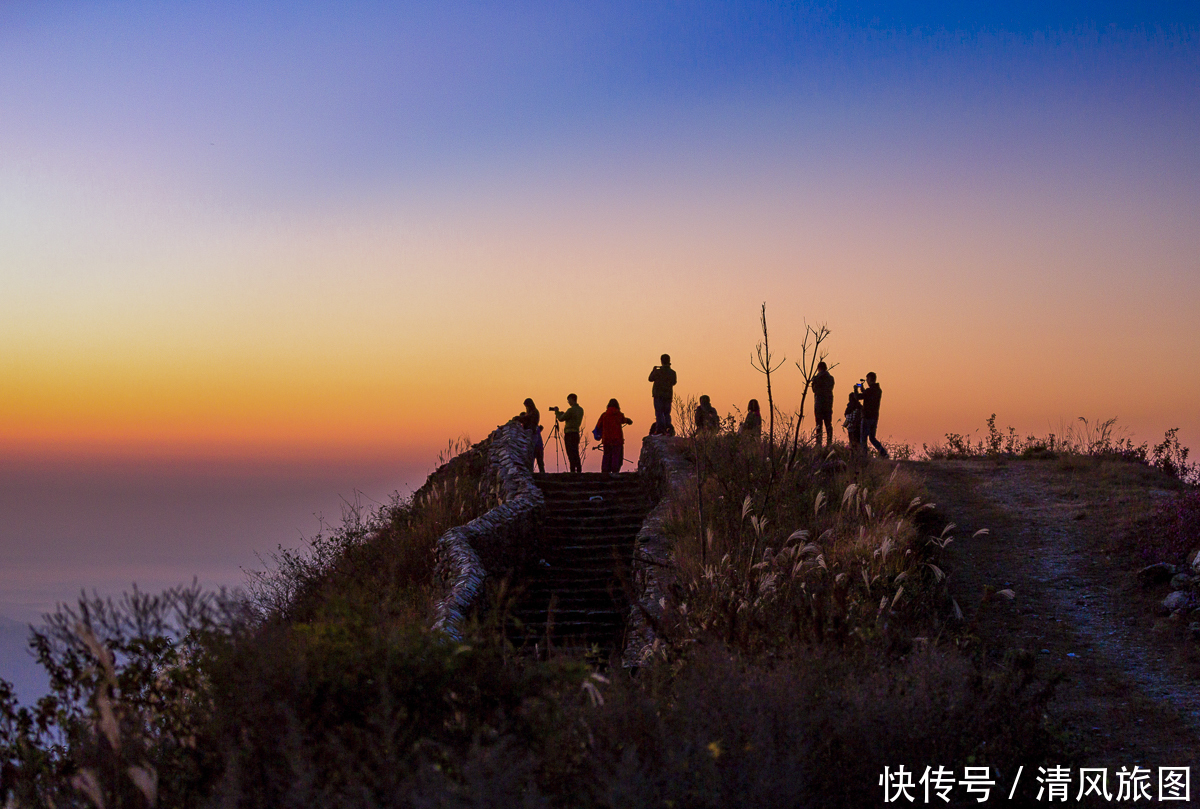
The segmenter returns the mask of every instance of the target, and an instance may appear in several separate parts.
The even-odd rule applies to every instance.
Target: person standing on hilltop
[[[812,381],[811,385],[814,395],[815,441],[819,448],[822,444],[822,427],[824,427],[827,437],[827,443],[832,447],[833,441],[832,417],[834,402],[834,377],[829,373],[826,362],[822,361],[817,364],[817,372]]]
[[[748,402],[746,415],[740,429],[740,434],[752,437],[756,439],[761,436],[762,420],[759,403],[757,399],[752,399]]]
[[[581,427],[584,416],[584,409],[577,404],[577,395],[572,393],[567,396],[568,407],[566,411],[559,411],[557,407],[551,409],[555,411],[557,420],[563,422],[563,442],[569,465],[569,471],[573,473],[581,473],[582,469],[579,451]]]
[[[877,440],[876,436],[882,391],[876,380],[876,375],[873,371],[866,375],[867,386],[862,394],[863,410],[863,421],[862,444],[865,451],[868,440],[876,449],[882,458],[886,459],[889,457],[885,447]]]
[[[661,359],[662,365],[653,367],[648,380],[653,383],[652,391],[655,413],[655,424],[650,434],[674,435],[674,431],[671,421],[671,411],[673,399],[673,389],[677,381],[677,374],[671,367],[669,354],[662,354]]]
[[[720,417],[718,411],[712,406],[708,395],[700,395],[699,404],[695,411],[695,427],[698,432],[716,433],[720,427]]]
[[[623,448],[624,444],[623,431],[623,425],[632,425],[632,420],[628,419],[620,410],[618,401],[614,398],[609,401],[606,411],[597,422],[596,429],[600,434],[603,445],[603,451],[601,471],[605,474],[615,474],[619,472],[623,463]]]
[[[855,384],[855,389],[850,392],[847,405],[844,414],[843,426],[847,432],[848,441],[851,448],[856,450],[862,442],[862,414],[863,410],[861,396],[857,389],[862,386]]]
[[[539,472],[544,473],[544,445],[542,437],[542,428],[540,424],[540,414],[532,398],[527,398],[524,402],[526,410],[513,419],[526,428],[532,430],[534,435],[534,454],[533,463],[536,463]]]

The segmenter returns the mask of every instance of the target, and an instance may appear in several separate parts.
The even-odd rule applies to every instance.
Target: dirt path
[[[1045,672],[1061,671],[1065,676],[1051,710],[1080,766],[1180,766],[1194,764],[1200,751],[1200,657],[1184,623],[1157,615],[1156,608],[1167,589],[1145,590],[1134,575],[1141,562],[1130,550],[1131,518],[1151,508],[1165,481],[1153,471],[1127,464],[979,460],[914,463],[907,467],[924,477],[939,510],[958,525],[951,548],[951,591],[981,639],[996,654],[1013,647],[1035,651]],[[1016,599],[981,598],[985,586],[1015,591]],[[988,536],[971,537],[980,528],[990,529]]]

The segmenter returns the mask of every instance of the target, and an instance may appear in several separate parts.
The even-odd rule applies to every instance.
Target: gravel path
[[[1003,648],[1017,647],[1036,651],[1045,671],[1065,674],[1052,708],[1052,716],[1069,736],[1068,747],[1078,752],[1078,766],[1180,766],[1194,763],[1200,748],[1200,683],[1196,650],[1180,623],[1158,615],[1155,608],[1166,590],[1144,591],[1133,572],[1138,562],[1121,553],[1121,532],[1129,530],[1129,516],[1166,494],[1147,484],[1140,470],[1071,469],[1052,462],[953,461],[910,464],[911,469],[924,477],[939,511],[958,525],[951,559],[951,591],[979,636],[999,654]],[[983,596],[986,587],[1014,590],[1014,600]],[[987,536],[971,537],[980,528],[990,529]]]

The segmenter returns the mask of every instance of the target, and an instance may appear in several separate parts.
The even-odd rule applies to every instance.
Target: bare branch
[[[825,361],[828,352],[821,349],[822,343],[832,334],[826,323],[821,323],[814,327],[805,321],[805,336],[801,346],[802,358],[795,363],[803,378],[804,384],[797,422],[787,466],[791,468],[798,446],[798,440],[804,416],[804,408],[812,382],[816,375],[818,364]]]
[[[774,448],[774,422],[775,412],[770,377],[771,373],[779,369],[786,360],[786,357],[782,358],[778,364],[772,365],[772,358],[769,346],[769,335],[764,302],[761,307],[760,314],[760,322],[763,334],[763,340],[756,345],[756,357],[752,356],[751,365],[757,371],[764,374],[766,378],[768,405],[769,409],[769,447]]]

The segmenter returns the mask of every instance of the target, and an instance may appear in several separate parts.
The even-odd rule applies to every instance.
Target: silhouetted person
[[[568,459],[570,472],[582,472],[581,462],[579,452],[581,426],[584,416],[584,411],[577,403],[577,395],[572,393],[567,396],[568,407],[566,411],[559,411],[554,407],[557,420],[564,423],[562,428],[564,448]]]
[[[865,450],[868,440],[876,449],[882,458],[889,458],[888,454],[884,446],[877,440],[876,436],[882,391],[876,380],[875,372],[869,372],[866,376],[867,386],[862,394],[863,412],[863,424],[862,443]]]
[[[822,445],[822,427],[824,427],[828,444],[833,445],[833,436],[832,417],[834,402],[833,394],[835,381],[833,376],[829,373],[826,362],[820,361],[817,367],[817,372],[812,381],[812,388],[814,396],[815,440],[817,447]]]
[[[614,398],[609,401],[606,412],[598,420],[596,428],[601,434],[601,440],[603,444],[603,451],[601,471],[606,474],[615,474],[619,472],[623,463],[623,425],[630,425],[634,422],[625,416],[620,410],[618,401]]]
[[[715,432],[719,430],[720,426],[720,417],[716,409],[711,405],[709,396],[701,394],[698,406],[695,411],[695,427],[698,432]]]
[[[542,438],[542,428],[540,424],[540,414],[531,398],[527,398],[524,403],[526,410],[513,419],[528,429],[532,430],[534,437],[534,457],[533,462],[538,466],[538,471],[544,473],[544,444]]]
[[[847,432],[848,441],[852,449],[857,449],[862,443],[862,409],[861,394],[855,389],[849,394],[848,403],[845,410],[843,425]]]
[[[673,389],[677,381],[676,372],[671,368],[669,355],[664,353],[661,357],[662,365],[653,367],[648,380],[653,383],[652,392],[655,414],[655,425],[651,434],[674,435],[674,431],[671,421],[671,411],[673,399]]]
[[[757,399],[752,399],[748,402],[746,415],[740,428],[740,434],[756,437],[760,437],[762,425],[762,418],[759,404]]]

